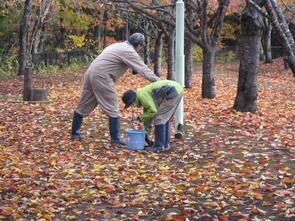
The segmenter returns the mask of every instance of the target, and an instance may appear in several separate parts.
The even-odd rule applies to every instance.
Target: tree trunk
[[[202,1],[202,6],[200,9],[202,19],[200,19],[201,23],[201,42],[203,54],[203,65],[202,88],[202,98],[206,98],[213,99],[216,95],[216,87],[214,77],[214,70],[215,58],[216,48],[220,37],[225,15],[230,1],[228,0],[218,0],[218,6],[212,27],[211,33],[208,32],[208,25],[211,23],[208,19],[208,1]]]
[[[247,5],[242,15],[242,29],[240,45],[240,63],[238,83],[237,93],[234,104],[234,109],[243,112],[257,112],[257,77],[259,66],[259,52],[260,48],[261,36],[260,30],[261,30],[263,24],[262,19],[260,14],[253,6]]]
[[[129,20],[128,13],[126,14],[125,25],[125,40],[128,40],[129,32]]]
[[[234,109],[243,112],[257,112],[257,77],[259,65],[259,37],[257,36],[247,37],[249,36],[242,36],[241,39],[241,43],[240,48],[241,52],[239,73],[237,94],[234,103]]]
[[[284,65],[284,69],[287,70],[290,68],[288,61],[288,58],[286,50],[283,46],[282,48],[282,52]]]
[[[281,27],[286,36],[291,47],[293,51],[293,54],[295,54],[295,42],[292,33],[291,33],[287,22],[283,13],[281,9],[278,5],[276,1],[277,0],[270,0],[271,3],[274,10],[276,14]]]
[[[95,25],[95,29],[94,36],[96,40],[97,38],[97,44],[98,44],[97,46],[99,51],[101,51],[103,47],[102,43],[102,39],[103,25],[102,25],[104,22],[105,12],[104,5],[99,12],[99,23],[96,27]]]
[[[283,47],[285,48],[289,65],[292,71],[294,76],[295,76],[295,61],[294,40],[286,23],[283,15],[279,9],[279,8],[273,0],[267,0],[265,6],[269,15],[270,21],[271,21],[274,28],[275,28],[282,40]]]
[[[186,37],[185,38],[184,48],[185,60],[185,88],[192,88],[192,80],[193,66],[192,51],[193,53],[192,46],[192,40],[190,38]]]
[[[144,55],[144,63],[147,65],[151,64],[150,63],[150,36],[147,34],[145,34],[145,40]],[[144,25],[144,33],[149,33],[149,26],[150,26],[149,22],[145,22]]]
[[[42,29],[38,30],[35,36],[35,39],[33,43],[32,54],[34,54],[38,53],[39,49],[38,51],[40,44],[41,34],[41,30]]]
[[[150,64],[150,38],[149,36],[145,36],[145,40],[144,55],[144,62],[147,66],[148,65]]]
[[[107,46],[106,43],[107,29],[107,24],[108,12],[106,11],[104,11],[103,20],[103,46],[101,47],[105,48]]]
[[[162,75],[161,74],[161,61],[162,45],[162,37],[163,33],[161,32],[160,31],[157,37],[155,45],[154,62],[154,73],[158,76]]]
[[[31,0],[26,0],[25,3],[24,8],[24,12],[21,21],[20,25],[19,42],[20,46],[19,55],[19,68],[18,75],[24,75],[25,68],[27,63],[27,46],[28,30],[29,20],[31,12]]]
[[[37,19],[35,22],[32,33],[30,41],[30,45],[28,53],[30,55],[37,53],[38,51],[41,35],[42,30],[44,29],[44,25],[47,18],[50,12],[50,9],[53,2],[53,0],[49,0],[49,1],[42,0],[40,3],[39,9],[38,10],[38,14],[39,14]]]
[[[185,78],[184,80],[185,88],[192,88],[192,84],[193,64],[193,47],[192,49],[193,44],[192,41],[187,32],[189,31],[189,29],[187,25],[185,28],[185,32],[186,31],[184,36],[185,38],[184,46],[185,64]],[[188,3],[190,2],[188,1],[183,1],[185,2],[186,14],[186,20],[187,20],[189,24],[194,24],[194,20],[193,9]]]
[[[31,101],[32,99],[32,71],[31,67],[25,67],[24,75],[24,79],[23,96],[23,101]]]
[[[167,75],[167,79],[172,80],[176,80],[175,67],[175,53],[174,49],[175,43],[174,31],[169,35],[168,36],[168,52],[167,63],[168,67],[167,68],[168,70]]]
[[[214,75],[214,70],[215,49],[210,48],[208,49],[203,49],[203,67],[202,86],[202,98],[206,98],[211,99],[215,97],[216,95],[216,89]]]
[[[271,34],[272,28],[271,24],[267,18],[264,18],[264,26],[262,36],[262,41],[263,55],[265,63],[272,63],[271,45]]]

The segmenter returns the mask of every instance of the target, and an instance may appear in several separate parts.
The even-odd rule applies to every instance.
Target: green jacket
[[[168,80],[159,80],[161,81],[154,82],[142,88],[137,89],[136,94],[136,103],[138,107],[142,106],[143,108],[143,112],[144,113],[139,116],[140,120],[144,123],[145,130],[149,131],[148,130],[150,126],[151,121],[158,111],[158,107],[163,99],[167,99],[167,96],[174,97],[172,96],[178,95],[183,93],[183,87],[178,83],[174,81]]]

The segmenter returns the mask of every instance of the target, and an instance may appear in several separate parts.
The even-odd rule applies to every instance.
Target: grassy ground
[[[0,220],[141,220],[293,220],[295,215],[294,201],[295,93],[294,79],[290,72],[284,71],[281,60],[277,60],[272,64],[266,65],[262,64],[258,80],[258,103],[259,111],[255,114],[235,112],[232,108],[236,90],[238,71],[238,64],[217,65],[216,72],[217,97],[213,100],[201,99],[201,70],[197,65],[193,79],[193,89],[185,89],[185,134],[182,140],[172,139],[172,149],[164,153],[154,153],[134,151],[109,145],[107,118],[98,107],[90,117],[85,119],[82,129],[87,139],[83,142],[72,142],[69,138],[72,114],[78,100],[84,71],[73,73],[60,73],[35,77],[34,87],[46,87],[49,91],[49,103],[17,103],[12,101],[21,96],[23,82],[18,78],[0,80]],[[116,84],[119,96],[127,89],[140,87],[148,83],[140,77],[127,74]],[[128,127],[132,113],[122,110],[122,132]],[[141,110],[134,110],[137,115]]]

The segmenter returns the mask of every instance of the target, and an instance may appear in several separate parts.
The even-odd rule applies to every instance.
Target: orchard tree
[[[51,8],[53,3],[53,0],[41,0],[37,6],[36,4],[36,13],[34,16],[34,24],[31,33],[28,51],[28,54],[34,54],[38,52],[39,50],[40,43],[42,36],[42,32],[44,32],[45,25],[49,17]]]
[[[264,15],[267,16],[273,27],[279,35],[281,39],[284,50],[286,54],[286,59],[292,71],[294,76],[295,76],[295,44],[294,39],[291,33],[289,28],[285,17],[281,9],[275,0],[263,0],[259,1],[260,5],[256,4],[256,2],[252,0],[246,0],[251,4],[262,14],[264,14],[262,7],[265,6],[266,12],[268,13]]]
[[[282,42],[284,49],[285,49],[288,63],[292,71],[294,76],[295,76],[295,44],[294,39],[289,29],[288,24],[284,15],[281,9],[275,0],[265,0],[265,6],[268,13],[269,14],[269,18],[273,26],[279,34],[282,40]]]
[[[214,71],[215,57],[218,43],[220,39],[221,31],[223,24],[224,18],[230,2],[229,0],[218,0],[214,5],[214,1],[210,2],[205,0],[203,1],[198,1],[190,0],[187,4],[194,10],[195,14],[193,22],[189,21],[187,24],[189,32],[188,33],[192,40],[202,48],[203,56],[203,65],[202,88],[202,98],[206,98],[213,99],[216,95],[216,88],[214,76]]]
[[[267,63],[272,63],[271,43],[271,36],[272,26],[269,20],[265,15],[263,18],[262,36],[261,42],[262,46],[262,53],[261,57],[264,62]]]
[[[286,18],[286,20],[289,25],[289,26],[291,30],[291,26],[293,26],[293,37],[295,33],[294,30],[295,32],[295,2],[292,0],[281,0],[283,1],[279,1],[280,5],[282,8],[284,14]],[[287,56],[284,56],[284,61],[285,69],[289,69],[288,60]],[[286,53],[283,54],[286,55]],[[286,51],[285,49],[284,51]],[[295,74],[294,75],[295,77]]]
[[[294,54],[295,50],[294,39],[291,35],[284,16],[281,10],[274,0],[248,0],[245,8],[242,14],[242,30],[240,50],[241,50],[239,75],[237,93],[234,104],[234,108],[239,111],[246,112],[257,112],[257,77],[259,65],[259,53],[261,32],[263,25],[263,15],[268,17],[274,27],[279,33],[282,39],[283,45],[287,51],[288,61],[294,74],[295,60]],[[264,5],[266,9],[267,13],[266,15],[262,9]]]

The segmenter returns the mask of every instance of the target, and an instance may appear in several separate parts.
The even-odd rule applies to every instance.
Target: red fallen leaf
[[[280,202],[278,203],[277,203],[274,207],[280,210],[283,208],[287,207],[286,206],[284,203]]]
[[[105,189],[105,192],[109,193],[114,192],[117,190],[113,187],[115,186],[110,185],[107,185]]]
[[[203,193],[205,190],[205,186],[201,185],[203,186],[199,185],[201,186],[197,186],[196,188],[196,192]]]
[[[242,168],[241,173],[251,173],[252,172],[252,168],[248,166],[244,167],[243,166],[243,170]]]
[[[173,174],[172,176],[171,174],[171,178],[178,180],[180,178],[178,176]]]
[[[291,184],[295,182],[295,178],[284,177],[282,180],[283,183],[287,184]]]
[[[245,192],[239,191],[235,191],[233,194],[234,196],[240,198],[245,196]]]
[[[218,217],[219,219],[219,221],[228,221],[229,219],[227,215],[223,214],[222,214]]]
[[[103,184],[103,181],[101,179],[97,178],[95,178],[94,183],[99,186]]]
[[[171,215],[167,214],[169,215],[162,220],[167,221],[185,221],[186,219],[186,217],[182,215]]]
[[[259,162],[259,164],[267,164],[269,161],[269,159],[263,158],[265,159],[260,159]]]

